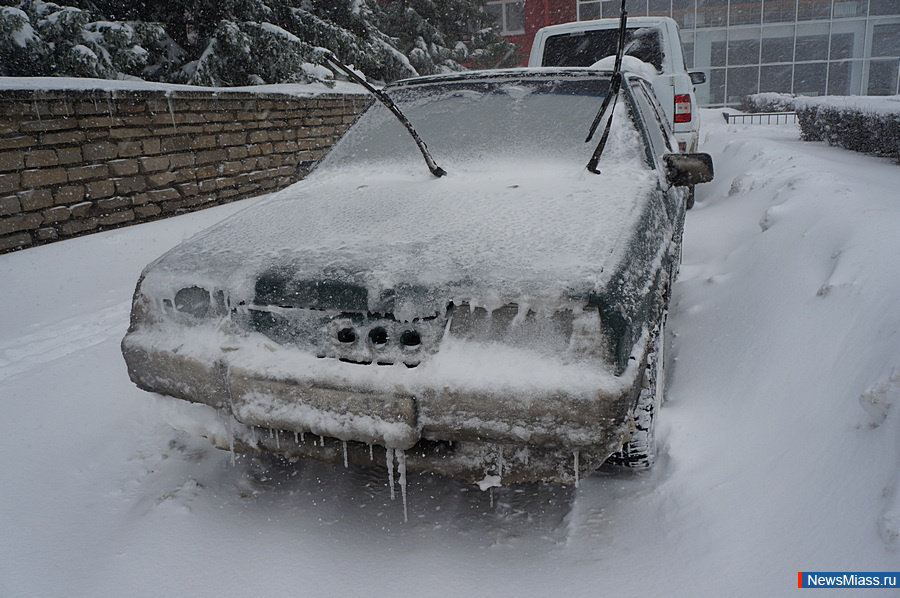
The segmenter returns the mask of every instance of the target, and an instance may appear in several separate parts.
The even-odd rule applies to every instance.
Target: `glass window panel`
[[[796,41],[796,56],[795,60],[798,62],[816,60],[823,60],[827,59],[828,45],[828,35],[816,35],[814,36],[806,36],[798,37]]]
[[[728,47],[728,65],[738,65],[757,64],[759,60],[760,45],[759,40],[734,40],[729,42]]]
[[[871,60],[869,70],[868,95],[893,95],[898,93],[898,62],[894,60],[887,61],[883,60]]]
[[[590,3],[581,3],[579,6],[579,20],[590,20],[602,18],[602,2],[592,2]]]
[[[735,2],[731,6],[729,14],[729,20],[731,25],[749,24],[758,24],[762,16],[762,2],[743,2],[739,3]]]
[[[740,103],[745,96],[757,93],[758,89],[758,85],[759,71],[758,67],[741,67],[737,68],[729,68],[727,78],[727,89],[728,103]]]
[[[873,27],[872,47],[872,56],[900,56],[900,23],[894,24],[877,25]],[[900,5],[897,10],[900,11]]]
[[[503,24],[502,17],[503,4],[487,4],[484,8],[484,12],[488,17],[494,24],[496,26],[502,29]]]
[[[869,15],[896,15],[900,14],[900,7],[898,4],[897,0],[870,0],[869,9]]]
[[[712,69],[710,72],[709,82],[710,94],[710,104],[724,104],[725,94],[725,69]]]
[[[696,27],[714,27],[727,25],[728,7],[728,0],[697,0],[697,20]]]
[[[649,0],[649,14],[653,16],[671,16],[671,4],[670,0]]]
[[[831,14],[831,0],[799,0],[797,8],[797,20],[816,20],[829,19]]]
[[[762,66],[760,70],[760,92],[766,92],[791,93],[792,65],[778,65],[776,66]]]
[[[795,65],[794,80],[794,93],[809,95],[822,95],[825,93],[826,81],[826,63],[821,63],[799,64]]]
[[[768,23],[781,22],[791,22],[795,20],[796,0],[765,0],[764,5],[764,22]]]
[[[621,3],[614,0],[606,1],[601,3],[602,17],[607,18],[612,18],[618,16],[620,12]]]
[[[726,66],[726,42],[712,42],[710,46],[710,66]]]
[[[829,95],[850,95],[850,86],[851,66],[851,62],[833,62],[829,63],[827,93]]]
[[[672,0],[672,4],[673,12],[672,16],[681,27],[694,28],[694,9],[695,7],[694,0]]]
[[[793,61],[793,37],[783,37],[781,38],[762,38],[762,63],[789,62]]]
[[[833,10],[832,14],[833,18],[844,18],[860,16],[865,16],[867,8],[867,0],[836,0],[833,6]]]
[[[629,16],[647,16],[647,0],[626,0],[626,10]],[[615,10],[615,16],[619,16],[621,7],[621,3],[619,1]],[[605,14],[606,17],[613,16],[609,14]]]
[[[853,57],[854,33],[845,33],[843,34],[836,34],[832,35],[831,42],[830,59],[844,59]]]
[[[506,31],[511,32],[524,31],[525,26],[524,13],[524,2],[510,2],[505,5],[506,17]]]
[[[694,52],[694,43],[685,41],[683,44],[683,51],[685,63],[687,66],[687,68],[693,68],[694,60],[693,56]]]

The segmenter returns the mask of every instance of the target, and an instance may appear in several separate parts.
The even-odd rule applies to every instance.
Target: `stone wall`
[[[158,219],[276,190],[299,180],[371,99],[366,95],[332,94],[306,97],[242,91],[82,90],[0,90],[0,253],[112,228]]]

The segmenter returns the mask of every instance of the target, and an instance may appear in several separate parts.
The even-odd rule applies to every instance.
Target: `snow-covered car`
[[[274,194],[175,247],[143,270],[135,292],[130,328],[121,345],[131,378],[142,389],[158,393],[171,424],[205,436],[223,450],[272,452],[296,458],[430,471],[489,485],[538,480],[574,483],[613,457],[618,463],[640,467],[653,462],[653,418],[662,393],[662,337],[668,298],[679,261],[687,186],[712,178],[709,156],[680,154],[647,80],[626,73],[605,148],[593,173],[585,167],[595,150],[583,137],[610,87],[611,74],[593,69],[516,69],[426,77],[394,83],[385,90],[414,126],[447,176],[431,175],[405,128],[388,109],[376,102],[357,119],[306,180]]]

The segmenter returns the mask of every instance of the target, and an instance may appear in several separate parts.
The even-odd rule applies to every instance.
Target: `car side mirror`
[[[689,72],[689,76],[691,81],[694,85],[704,84],[707,80],[705,72]]]
[[[674,186],[688,186],[712,181],[714,176],[713,162],[711,156],[705,153],[678,153],[674,154],[665,154],[663,158],[665,165],[667,180]]]

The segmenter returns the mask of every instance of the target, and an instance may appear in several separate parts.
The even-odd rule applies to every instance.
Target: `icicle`
[[[305,442],[305,433],[300,433],[300,438],[301,442]]]
[[[346,468],[348,468],[348,452],[347,441],[342,441],[343,460],[345,469]]]
[[[397,455],[399,478],[403,507],[404,523],[408,522],[407,495],[406,459],[404,450],[400,450]]]
[[[170,114],[173,126],[173,130],[177,131],[176,118],[171,96],[167,96],[167,101]]]
[[[393,460],[394,462],[393,449],[391,448],[386,448],[386,465],[388,469],[389,477],[389,483],[391,500],[395,500],[394,477]]]
[[[325,440],[324,436],[321,435],[319,436],[320,440],[320,446],[324,448],[325,446]]]
[[[373,445],[371,444],[369,444],[369,457],[370,461],[373,461],[374,458],[373,453]]]
[[[296,444],[299,444],[299,433],[296,431],[294,431],[294,439]]]
[[[575,449],[574,454],[574,459],[575,481],[575,487],[578,488],[580,482],[579,475],[580,477],[579,467],[579,463],[580,451]]]
[[[268,438],[271,440],[273,437],[273,430],[272,428],[268,428]]]
[[[503,451],[501,447],[498,456],[498,474],[502,479],[504,471],[504,462]]]
[[[490,507],[493,508],[494,506],[494,496],[493,487],[489,488],[490,503]]]
[[[280,431],[276,429],[275,433],[276,449],[280,450]]]
[[[236,462],[235,455],[234,440],[233,419],[229,417],[228,421],[229,443],[229,448],[231,455],[231,465],[235,466]]]

